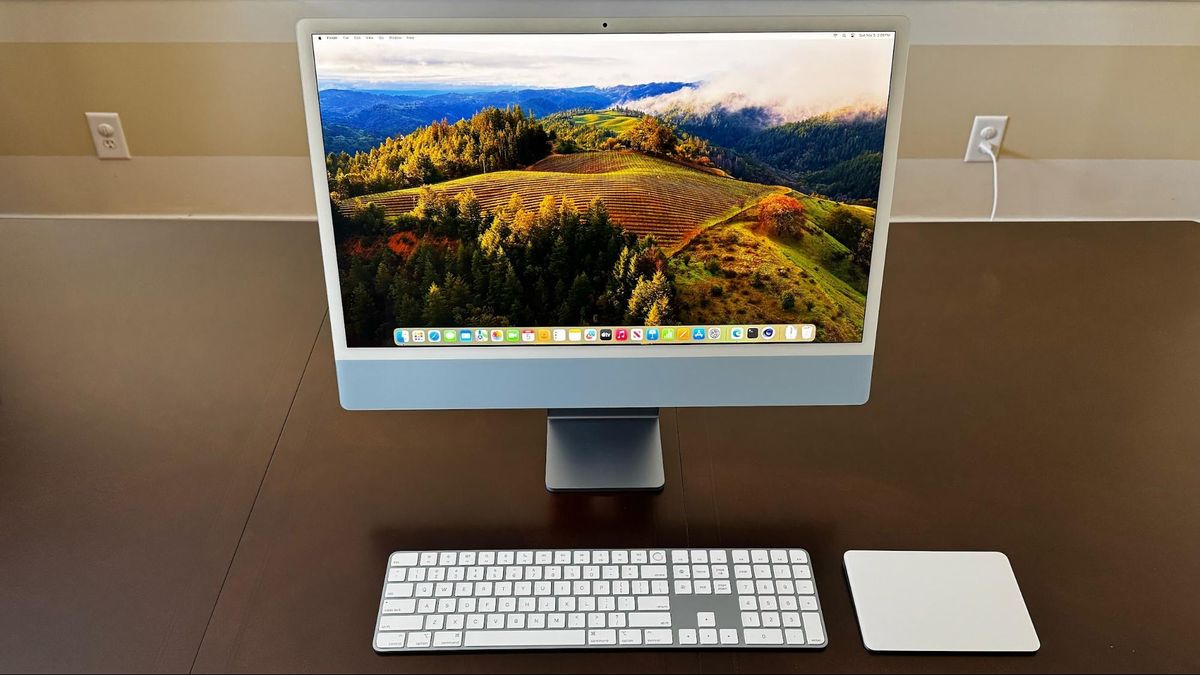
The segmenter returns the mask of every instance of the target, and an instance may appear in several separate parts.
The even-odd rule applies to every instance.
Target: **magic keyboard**
[[[373,644],[377,652],[413,652],[477,650],[675,648],[823,648],[827,641],[809,557],[804,549],[592,549],[586,550],[519,550],[399,551],[390,556]]]

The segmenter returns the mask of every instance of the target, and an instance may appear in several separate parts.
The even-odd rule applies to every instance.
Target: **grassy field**
[[[524,170],[499,171],[440,183],[432,187],[451,196],[468,189],[472,190],[484,209],[492,210],[508,201],[512,194],[519,194],[527,207],[534,208],[545,195],[568,196],[581,208],[597,197],[603,200],[613,220],[626,229],[639,235],[652,234],[666,250],[672,251],[707,226],[725,221],[748,208],[766,195],[785,192],[786,188],[747,182],[719,176],[669,160],[628,152],[587,152],[567,155],[553,155]],[[340,207],[347,210],[354,201],[373,202],[383,207],[388,215],[393,216],[415,209],[419,189],[411,188],[363,196],[343,202]]]
[[[619,134],[635,125],[638,118],[623,114],[615,111],[607,110],[599,112],[576,115],[570,118],[573,124],[594,126]]]
[[[726,317],[730,323],[812,323],[818,326],[818,341],[859,341],[862,336],[865,308],[865,275],[838,268],[849,264],[845,247],[823,231],[808,232],[798,240],[781,241],[758,232],[755,221],[735,219],[706,229],[673,256],[670,263],[675,274],[680,323],[704,323],[714,316]],[[785,296],[792,297],[790,308],[785,305]]]

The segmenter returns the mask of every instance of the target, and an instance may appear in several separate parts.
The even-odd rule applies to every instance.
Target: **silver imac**
[[[892,192],[907,48],[903,17],[659,18],[304,20],[297,27],[306,116],[341,404],[351,410],[525,408],[548,409],[547,486],[551,489],[661,489],[658,407],[863,404],[868,398]]]

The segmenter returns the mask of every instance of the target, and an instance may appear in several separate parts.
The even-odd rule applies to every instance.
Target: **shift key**
[[[668,628],[672,625],[670,612],[633,612],[628,615],[628,626],[631,628]]]

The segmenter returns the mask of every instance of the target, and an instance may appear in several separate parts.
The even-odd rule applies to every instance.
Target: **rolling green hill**
[[[474,192],[481,206],[488,211],[508,202],[512,194],[519,194],[526,205],[537,205],[544,196],[569,197],[581,208],[596,198],[602,199],[614,222],[637,235],[653,235],[668,252],[707,225],[723,221],[752,205],[763,196],[783,192],[786,188],[746,182],[724,177],[672,161],[630,152],[588,152],[565,155],[553,155],[524,170],[500,171],[438,183],[433,188],[452,196],[468,189]],[[410,188],[367,195],[339,203],[343,211],[348,211],[355,202],[372,202],[381,206],[390,217],[415,209],[419,188]]]
[[[570,118],[572,124],[593,126],[619,134],[636,124],[637,118],[617,111],[609,110],[605,110],[597,112],[575,115]]]

